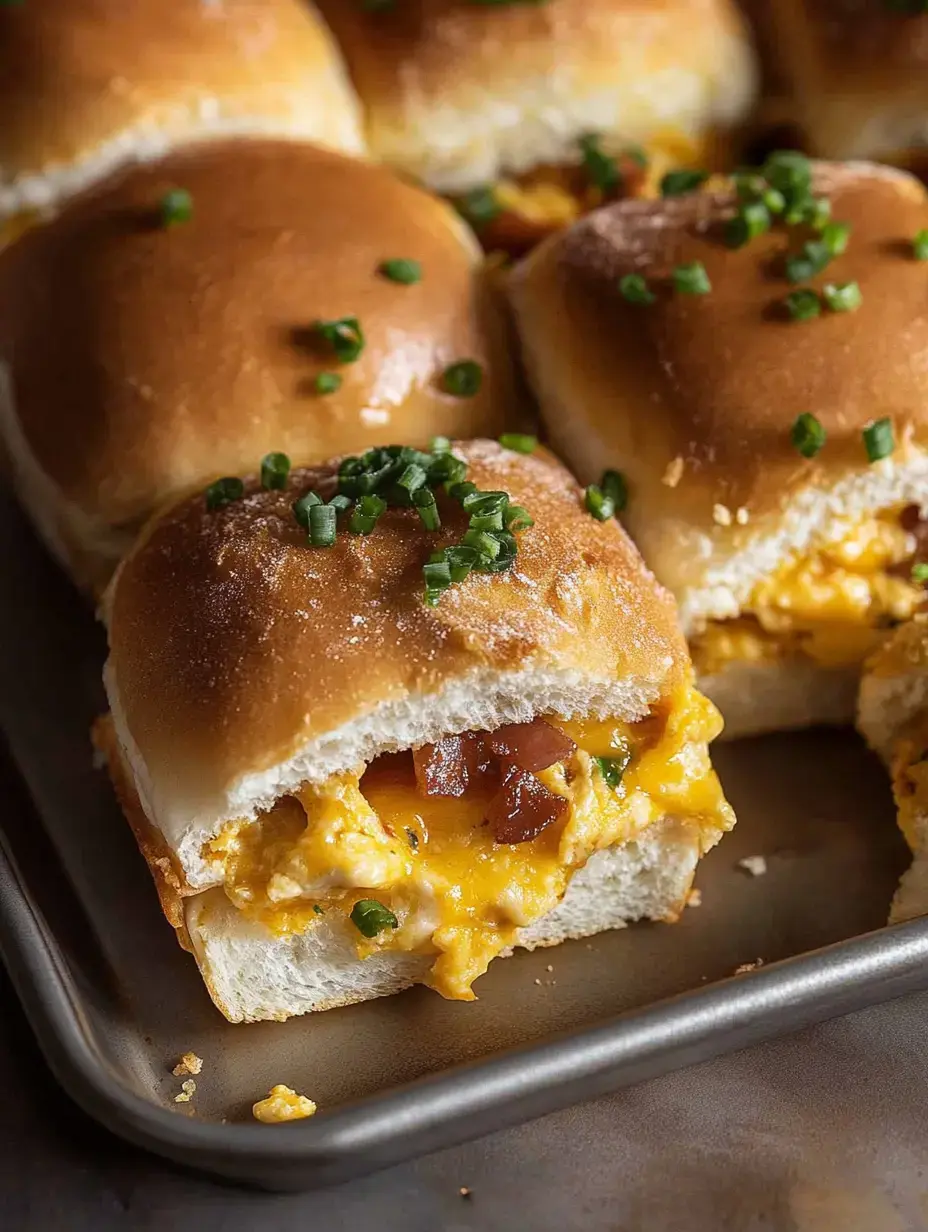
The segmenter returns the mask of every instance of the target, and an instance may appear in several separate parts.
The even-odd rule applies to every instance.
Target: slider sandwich
[[[881,755],[890,769],[900,829],[914,855],[912,866],[903,877],[892,906],[891,921],[899,921],[928,913],[928,622],[924,605],[921,613],[898,629],[869,660],[862,680],[858,712],[858,727],[871,745]],[[917,576],[928,582],[928,565],[923,565]]]
[[[701,684],[724,712],[727,735],[852,720],[861,664],[893,626],[913,615],[923,596],[912,576],[928,495],[928,208],[924,187],[904,173],[865,164],[815,164],[786,151],[772,156],[763,169],[688,195],[657,201],[630,201],[603,209],[543,245],[512,273],[511,290],[528,368],[554,446],[590,490],[591,507],[620,515],[658,579],[675,593]],[[622,473],[625,486],[611,498],[595,485],[604,466]]]
[[[928,8],[919,0],[751,0],[750,9],[770,79],[770,98],[764,107],[769,117],[797,130],[809,151],[823,158],[844,159],[875,158],[928,175]]]
[[[725,0],[557,0],[538,3],[481,3],[476,0],[411,0],[379,5],[320,0],[320,7],[339,40],[366,113],[367,136],[372,152],[391,166],[452,197],[488,247],[520,252],[605,200],[646,190],[670,167],[715,165],[732,131],[749,112],[755,93],[755,62],[749,35],[734,3]]]
[[[48,210],[127,163],[151,160],[192,139],[237,134],[294,137],[357,154],[364,152],[358,104],[334,41],[310,3],[299,0],[226,0],[222,3],[192,0],[24,0],[0,6],[0,242],[22,226],[31,212]]]
[[[224,478],[153,521],[120,567],[106,598],[110,651],[105,678],[111,713],[96,728],[118,795],[154,876],[166,915],[196,959],[215,1003],[231,1021],[275,1019],[364,1000],[424,982],[451,999],[472,999],[472,985],[497,955],[592,934],[640,918],[674,919],[685,903],[698,859],[735,821],[710,764],[707,747],[721,727],[717,712],[693,687],[692,671],[671,597],[654,582],[619,524],[592,519],[570,475],[529,438],[508,435],[503,443],[435,441],[431,453],[392,446],[315,469],[290,471],[280,454],[264,459],[260,478]]]
[[[223,474],[244,471],[266,452],[281,448],[303,463],[401,438],[425,445],[432,434],[496,434],[517,417],[505,324],[484,277],[481,255],[468,229],[449,206],[372,165],[301,143],[253,138],[191,146],[155,164],[124,170],[0,252],[0,429],[21,499],[53,552],[85,587],[98,590],[153,509]]]

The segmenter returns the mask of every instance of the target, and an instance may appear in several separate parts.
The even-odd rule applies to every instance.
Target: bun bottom
[[[780,660],[767,663],[733,662],[717,674],[699,677],[698,686],[721,711],[725,724],[720,740],[728,740],[767,733],[820,726],[845,726],[854,721],[860,674],[859,669],[826,669],[806,660]]]
[[[186,933],[204,980],[217,1007],[232,1022],[278,1020],[386,996],[425,981],[435,955],[382,952],[362,960],[357,957],[353,932],[345,922],[329,923],[325,918],[304,934],[281,939],[244,917],[218,888],[184,901]],[[586,937],[642,919],[675,921],[685,905],[702,847],[698,826],[669,819],[654,825],[637,839],[597,853],[573,878],[563,900],[553,912],[520,932],[519,946],[528,949],[556,945],[566,940]]]

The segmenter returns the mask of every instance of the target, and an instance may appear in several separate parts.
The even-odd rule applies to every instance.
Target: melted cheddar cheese
[[[599,850],[627,841],[667,815],[694,823],[707,849],[735,820],[709,762],[706,744],[720,732],[721,721],[713,705],[691,688],[682,689],[665,714],[631,726],[617,722],[582,724],[554,720],[579,746],[569,760],[537,774],[546,787],[569,802],[561,818],[529,842],[497,844],[485,820],[492,789],[470,789],[460,798],[426,797],[418,793],[409,754],[379,757],[363,774],[344,774],[282,800],[256,823],[230,824],[209,847],[209,857],[221,863],[226,892],[237,907],[281,936],[306,930],[328,911],[349,912],[357,900],[374,897],[394,913],[399,924],[368,941],[358,935],[359,956],[384,948],[435,954],[429,983],[446,997],[472,1000],[471,984],[496,956],[516,943],[518,929],[544,917],[562,899],[571,875]],[[617,787],[608,787],[594,758],[613,756],[630,747],[634,756]]]
[[[879,644],[890,627],[911,617],[925,598],[923,589],[913,583],[904,567],[914,553],[914,539],[899,525],[899,510],[892,510],[847,526],[843,534],[809,555],[793,558],[755,587],[738,619],[711,623],[692,642],[694,662],[700,675],[714,675],[730,662],[760,662],[789,657],[805,657],[826,668],[858,667]]]

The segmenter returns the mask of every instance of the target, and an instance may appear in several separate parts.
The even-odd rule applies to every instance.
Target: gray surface
[[[928,1161],[925,1140],[928,1062],[924,1039],[928,995],[907,998],[745,1053],[737,1054],[340,1188],[305,1195],[272,1197],[219,1187],[184,1175],[117,1143],[63,1103],[46,1073],[2,977],[0,1024],[0,1226],[7,1232],[137,1232],[301,1232],[305,1229],[399,1232],[759,1232],[910,1232],[928,1228]],[[471,1199],[460,1198],[459,1186],[471,1186]]]

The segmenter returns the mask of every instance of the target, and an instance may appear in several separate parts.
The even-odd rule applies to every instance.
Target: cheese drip
[[[551,717],[579,745],[575,755],[536,775],[548,789],[569,801],[562,818],[531,841],[512,845],[496,843],[484,818],[496,786],[469,788],[461,798],[425,797],[418,791],[409,754],[379,757],[363,774],[344,774],[282,800],[256,823],[230,824],[209,847],[211,858],[221,862],[226,891],[235,906],[279,936],[302,932],[329,911],[349,912],[358,899],[375,898],[395,914],[399,925],[368,940],[358,935],[358,955],[389,948],[435,955],[429,983],[446,997],[472,1000],[471,984],[498,954],[517,943],[519,929],[542,918],[560,903],[572,874],[597,851],[629,841],[665,816],[693,822],[706,849],[735,822],[708,757],[707,744],[722,729],[717,710],[693,688],[683,688],[666,711],[639,724],[563,722]],[[617,788],[607,786],[595,757],[611,757],[630,747],[634,755]]]

